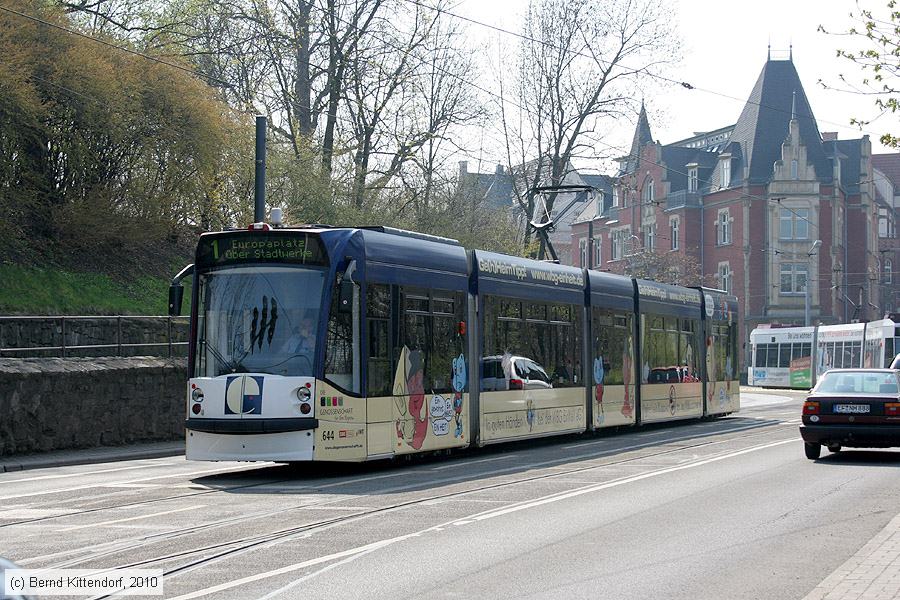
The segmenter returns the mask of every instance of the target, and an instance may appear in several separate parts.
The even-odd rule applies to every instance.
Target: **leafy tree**
[[[862,127],[868,125],[883,115],[896,113],[900,105],[900,88],[897,83],[900,72],[900,13],[897,9],[896,0],[889,0],[881,11],[864,8],[858,3],[856,11],[850,13],[852,25],[844,31],[829,31],[822,25],[817,29],[821,32],[849,37],[846,48],[836,50],[837,56],[846,59],[859,68],[862,73],[858,86],[852,82],[859,80],[858,76],[849,77],[840,73],[840,79],[846,86],[843,90],[873,97],[879,114],[871,118],[864,119],[859,117],[852,118],[851,123]],[[900,147],[900,134],[888,131],[881,135],[880,140],[885,146]],[[819,83],[824,87],[835,89],[820,79]]]
[[[9,7],[41,21],[5,12],[0,22],[0,52],[5,58],[0,69],[0,165],[0,217],[20,224],[22,234],[40,248],[42,239],[63,243],[67,252],[86,250],[95,253],[99,244],[115,248],[165,236],[184,225],[211,225],[222,222],[223,191],[234,184],[223,181],[227,161],[241,138],[253,138],[244,120],[215,98],[214,90],[187,72],[101,44],[63,29],[71,26],[61,10],[38,0],[14,0]],[[243,173],[228,173],[236,181],[245,177]]]

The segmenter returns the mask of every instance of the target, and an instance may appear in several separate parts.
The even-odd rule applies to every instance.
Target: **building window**
[[[808,265],[804,263],[782,263],[780,266],[780,294],[785,295],[801,294],[805,293],[805,288],[807,279]]]
[[[611,232],[611,260],[615,261],[622,258],[623,230],[618,230]]]
[[[791,162],[791,179],[796,181],[799,177],[798,170],[798,162],[795,158]]]
[[[688,192],[698,192],[698,167],[691,167],[688,171]]]
[[[602,265],[602,238],[598,237],[594,239],[594,264],[595,268],[600,268]]]
[[[588,239],[579,239],[579,256],[580,260],[579,264],[582,268],[587,266],[588,249],[587,250],[588,243]]]
[[[644,245],[646,249],[652,251],[655,247],[655,225],[649,225],[644,228]]]
[[[645,181],[642,192],[642,199],[644,204],[646,205],[653,202],[655,198],[654,193],[654,187],[653,180],[648,177]]]
[[[679,232],[680,223],[680,219],[676,217],[671,219],[670,220],[670,228],[671,250],[678,250],[680,246]]]
[[[804,240],[808,239],[809,223],[809,209],[805,208],[790,209],[781,207],[779,215],[779,239],[789,239]]]
[[[892,259],[885,259],[883,268],[884,272],[884,284],[892,284]]]
[[[731,244],[732,240],[731,223],[732,221],[729,209],[723,209],[718,212],[717,226],[718,230],[717,234],[718,245],[724,245]]]
[[[722,159],[721,166],[721,188],[728,188],[731,183],[731,162],[730,158]]]
[[[729,261],[718,264],[718,276],[720,289],[732,294],[732,274]]]

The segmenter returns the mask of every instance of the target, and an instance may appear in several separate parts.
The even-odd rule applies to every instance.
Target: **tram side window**
[[[731,380],[737,379],[738,359],[738,328],[737,323],[731,323],[728,328],[729,341],[727,347],[728,356],[726,358],[726,367],[730,367],[730,369],[726,368],[726,375]]]
[[[642,382],[647,383],[673,383],[698,381],[698,369],[699,357],[696,337],[697,325],[695,321],[652,315],[645,315],[644,338],[645,342],[642,371]]]
[[[768,344],[767,360],[766,367],[778,368],[779,352],[779,344]]]
[[[368,371],[367,388],[368,395],[374,397],[390,395],[392,382],[390,326],[391,304],[390,287],[386,285],[374,284],[368,284],[366,292],[368,345],[367,367]]]
[[[779,361],[778,366],[782,368],[788,368],[790,365],[792,348],[790,343],[784,343],[779,345]]]
[[[624,369],[626,364],[632,369],[633,361],[632,315],[593,307],[591,328],[592,338],[592,349],[593,361],[602,360],[602,384],[607,385],[621,385],[625,383]],[[596,374],[599,370],[592,363],[590,371]],[[633,371],[628,377],[629,383],[633,382]]]
[[[410,352],[412,368],[420,368],[424,370],[422,381],[425,393],[452,392],[453,359],[464,353],[464,341],[458,330],[458,323],[463,320],[464,295],[460,293],[409,287],[403,287],[401,291],[403,312],[401,318],[400,346],[405,346]]]
[[[534,362],[546,372],[553,388],[569,387],[580,385],[581,361],[581,308],[571,305],[525,301],[488,295],[485,299],[484,322],[484,342],[483,355],[492,359],[485,361],[484,369],[495,369],[494,364],[505,355],[520,357]],[[482,372],[482,389],[486,391],[499,389],[494,374]],[[526,360],[515,364],[529,364]]]
[[[863,368],[877,368],[881,367],[881,362],[878,355],[881,345],[882,339],[870,339],[865,341],[865,350],[863,360]]]
[[[792,360],[809,357],[811,356],[811,343],[792,343]]]
[[[346,392],[353,394],[359,394],[359,374],[355,372],[354,356],[358,356],[359,350],[359,342],[358,335],[354,335],[353,314],[349,313],[343,313],[338,310],[340,285],[343,276],[339,275],[336,279],[332,293],[332,298],[327,329],[325,363],[325,379]]]
[[[755,350],[754,367],[766,367],[766,360],[767,344],[755,344]]]

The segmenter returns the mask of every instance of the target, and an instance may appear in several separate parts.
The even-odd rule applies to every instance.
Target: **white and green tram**
[[[842,368],[888,368],[900,347],[895,341],[900,325],[889,319],[863,323],[804,327],[758,327],[750,333],[751,364],[748,368],[748,383],[752,386],[803,389],[810,389],[821,375],[829,369]]]

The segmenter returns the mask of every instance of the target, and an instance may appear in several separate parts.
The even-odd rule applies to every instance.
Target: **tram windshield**
[[[314,376],[313,366],[325,273],[324,269],[290,266],[254,266],[218,270],[199,275],[196,377],[212,377],[234,373],[263,373],[290,376]]]

